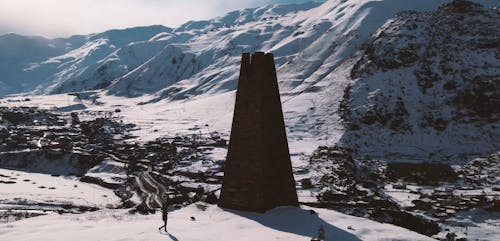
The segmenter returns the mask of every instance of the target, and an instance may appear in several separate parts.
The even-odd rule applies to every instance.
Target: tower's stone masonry
[[[232,126],[227,158],[224,170],[224,177],[219,206],[239,210],[263,212],[278,206],[298,205],[298,201],[295,186],[284,123],[273,55],[269,53],[258,52],[254,54],[243,53]]]

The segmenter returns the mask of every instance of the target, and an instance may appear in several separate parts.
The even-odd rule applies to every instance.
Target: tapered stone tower
[[[290,158],[279,92],[273,55],[269,53],[258,52],[254,54],[244,53],[242,59],[231,133],[227,157],[224,167],[224,176],[219,206],[232,209],[248,211],[264,212],[277,206],[298,205],[298,201]]]

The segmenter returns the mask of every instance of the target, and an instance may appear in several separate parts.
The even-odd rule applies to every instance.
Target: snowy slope
[[[54,57],[40,63],[33,63],[28,71],[37,71],[49,69],[55,69],[55,73],[45,79],[46,84],[39,86],[34,93],[50,93],[69,92],[102,88],[108,82],[115,78],[128,72],[130,68],[134,68],[152,56],[160,49],[164,46],[161,41],[145,48],[139,42],[148,40],[161,33],[171,31],[171,29],[161,26],[150,26],[148,27],[139,27],[122,30],[113,30],[98,34],[86,36],[87,41],[80,47],[62,55]],[[121,56],[121,61],[116,62],[116,56]]]
[[[60,55],[65,53],[84,43],[84,37],[76,36],[66,39],[48,39],[41,37],[22,36],[14,34],[0,35],[0,96],[15,93],[21,93],[35,88],[47,81],[43,78],[53,73],[53,69],[46,72],[40,71],[35,74],[40,78],[34,78],[34,74],[30,74],[27,70],[31,63],[35,63],[46,60],[48,58]]]
[[[151,26],[147,27],[139,27],[122,30],[112,30],[101,33],[84,36],[73,36],[69,38],[48,39],[41,37],[28,37],[11,34],[0,36],[0,67],[2,71],[2,79],[0,79],[0,95],[33,91],[37,90],[36,93],[45,93],[61,91],[66,88],[66,92],[88,89],[96,89],[95,83],[103,82],[128,72],[120,70],[130,64],[138,65],[151,57],[153,53],[159,51],[155,44],[148,47],[151,51],[144,51],[144,47],[130,47],[123,50],[124,64],[115,66],[108,74],[106,70],[107,65],[112,65],[110,59],[113,53],[131,43],[148,40],[163,32],[170,32],[171,29],[161,26]],[[44,88],[51,85],[49,89]]]
[[[285,207],[272,210],[264,214],[259,214],[225,210],[219,208],[215,206],[206,206],[200,203],[200,206],[193,205],[170,213],[168,223],[169,234],[158,232],[158,227],[162,225],[161,214],[147,215],[131,215],[122,210],[108,210],[78,215],[50,215],[23,220],[13,223],[0,225],[0,237],[4,240],[37,240],[41,237],[48,240],[72,240],[165,240],[214,241],[237,240],[241,241],[268,240],[287,240],[292,241],[309,240],[317,235],[317,230],[320,225],[324,226],[326,240],[337,240],[352,241],[363,240],[367,241],[374,240],[434,240],[428,237],[388,224],[384,224],[323,209],[318,209]],[[319,215],[311,214],[308,210],[315,210]],[[28,232],[25,230],[27,226],[31,227]],[[195,217],[195,221],[191,221],[191,217]]]
[[[406,12],[399,15],[377,31],[375,39],[367,44],[362,52],[362,56],[352,69],[351,77],[355,80],[346,92],[344,117],[348,129],[341,140],[359,151],[361,156],[383,157],[391,159],[403,159],[418,156],[423,159],[449,161],[456,159],[467,159],[471,156],[493,153],[500,149],[500,100],[500,63],[498,55],[498,39],[500,39],[500,12],[496,9],[486,9],[476,4],[458,3],[446,5],[431,13]]]
[[[110,207],[119,203],[119,198],[114,194],[112,190],[108,189],[92,184],[80,182],[78,178],[69,176],[59,177],[39,173],[27,172],[3,169],[0,169],[0,180],[13,180],[17,182],[15,185],[2,185],[0,192],[1,197],[0,204],[2,210],[10,208],[15,209],[23,205],[16,205],[16,200],[23,200],[22,204],[27,205],[33,202],[33,205],[42,204],[48,204],[55,205],[62,204],[83,205],[96,206],[101,208]]]

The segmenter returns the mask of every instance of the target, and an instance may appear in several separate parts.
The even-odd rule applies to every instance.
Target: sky
[[[308,0],[0,0],[0,35],[8,33],[16,33],[26,35],[39,35],[49,37],[64,37],[76,34],[86,34],[100,32],[111,29],[160,24],[170,27],[175,27],[190,20],[201,20],[223,15],[229,11],[251,7],[262,6],[273,3],[287,3],[304,2]]]

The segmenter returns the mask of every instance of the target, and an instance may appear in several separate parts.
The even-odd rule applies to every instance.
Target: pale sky
[[[303,2],[307,0],[0,0],[0,35],[11,32],[27,35],[38,35],[50,37],[63,37],[76,34],[85,34],[105,31],[111,29],[159,24],[171,27],[175,27],[190,20],[199,20],[208,19],[225,14],[230,11],[250,7],[262,6],[267,4],[279,2]]]

